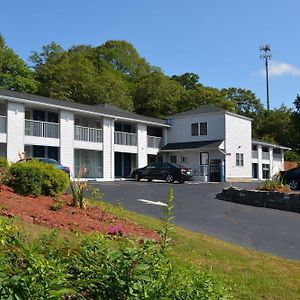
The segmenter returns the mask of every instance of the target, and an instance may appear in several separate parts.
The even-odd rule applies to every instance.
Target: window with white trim
[[[201,122],[200,125],[200,135],[207,135],[207,122]]]
[[[244,166],[244,154],[242,153],[236,153],[236,166]]]
[[[199,134],[199,124],[197,123],[192,123],[191,126],[191,135],[194,136],[198,136]]]

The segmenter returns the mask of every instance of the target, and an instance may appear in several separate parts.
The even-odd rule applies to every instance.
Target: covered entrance
[[[223,140],[215,140],[211,141],[184,142],[176,143],[170,143],[164,146],[161,150],[165,157],[165,160],[179,164],[192,169],[193,171],[193,180],[198,181],[208,181],[219,182],[224,181],[224,164],[225,158],[223,148],[224,150],[224,145]]]

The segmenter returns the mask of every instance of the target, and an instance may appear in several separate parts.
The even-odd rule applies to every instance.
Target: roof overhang
[[[173,143],[169,143],[163,147],[160,151],[161,152],[169,152],[182,151],[186,151],[205,150],[219,150],[224,149],[224,141],[222,140],[215,140],[211,141],[203,141],[185,142]]]
[[[285,150],[291,150],[291,148],[280,145],[274,144],[268,142],[257,140],[253,140],[252,138],[252,144],[257,145],[259,145],[267,147],[277,148]]]
[[[4,95],[0,95],[0,100],[12,101],[15,102],[38,106],[43,107],[47,107],[49,108],[75,112],[88,115],[105,117],[110,118],[116,120],[120,120],[132,122],[137,122],[150,125],[170,128],[171,126],[167,124],[162,123],[158,123],[150,121],[136,119],[134,118],[130,118],[109,114],[99,112],[95,112],[83,109],[74,108],[66,106],[48,103],[44,103],[27,99],[17,97],[13,97]]]

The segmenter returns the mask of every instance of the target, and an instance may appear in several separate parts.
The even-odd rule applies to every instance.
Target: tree
[[[186,90],[196,90],[198,86],[202,86],[201,85],[198,81],[199,81],[199,77],[197,74],[193,73],[184,73],[184,74],[177,76],[179,75],[173,75],[171,78],[171,79],[176,81],[182,85]]]
[[[129,43],[125,41],[115,41],[111,40],[113,41],[108,41],[103,45],[100,46],[95,49],[96,53],[96,60],[101,63],[101,62],[105,61],[110,64],[112,68],[119,71],[127,77],[133,80],[136,80],[149,73],[150,73],[150,66],[143,57],[141,58],[135,48]]]
[[[4,38],[0,34],[0,88],[3,89],[13,90],[21,92],[33,93],[37,91],[38,86],[38,82],[33,78],[33,72],[29,69],[21,58],[16,54],[15,54],[13,50],[6,45]]]
[[[255,130],[253,133],[254,137],[261,139],[264,139],[264,137],[268,137],[268,140],[273,140],[271,141],[285,146],[292,147],[294,142],[294,138],[296,134],[292,119],[293,119],[292,110],[283,105],[279,108],[261,113],[257,119],[258,124],[256,124]]]
[[[182,94],[183,89],[178,83],[173,80],[171,80],[160,72],[153,72],[143,77],[137,84],[135,89],[133,98],[134,102],[135,112],[143,115],[160,118],[163,118],[169,115],[171,115],[177,112],[176,107],[179,100]]]
[[[70,50],[66,51],[56,44],[52,44],[44,47],[40,54],[36,53],[32,58],[36,65],[35,71],[36,78],[41,82],[39,93],[45,96],[52,97],[64,100],[71,100],[87,104],[93,104],[108,103],[113,104],[125,109],[132,110],[133,104],[129,87],[126,81],[122,78],[122,74],[116,72],[109,68],[105,68],[98,71],[96,66],[93,63],[94,53],[92,48],[88,46],[73,46]]]
[[[228,101],[232,101],[234,102],[236,107],[235,110],[236,113],[252,118],[254,118],[260,113],[264,110],[263,106],[261,102],[252,91],[240,88],[228,88],[220,90]]]

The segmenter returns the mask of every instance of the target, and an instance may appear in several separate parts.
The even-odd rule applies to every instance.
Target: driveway
[[[175,221],[176,225],[180,226],[193,231],[200,232],[230,242],[243,246],[272,253],[281,256],[293,259],[300,259],[300,214],[265,208],[249,206],[227,202],[215,199],[215,195],[225,187],[229,186],[229,183],[199,183],[171,184],[160,182],[150,182],[118,181],[120,182],[92,183],[95,186],[100,188],[104,194],[104,200],[114,204],[120,202],[122,206],[132,211],[157,218],[161,218],[161,206],[147,204],[142,200],[166,202],[168,191],[171,186],[174,191],[174,207]],[[249,188],[255,187],[254,183],[235,183],[234,186]]]

